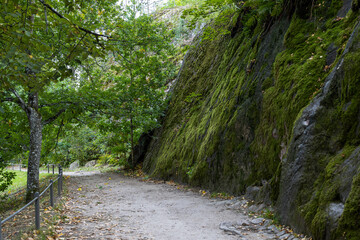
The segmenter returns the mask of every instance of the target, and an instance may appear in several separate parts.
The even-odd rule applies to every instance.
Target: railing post
[[[56,173],[54,172],[55,168],[55,166],[56,165],[52,164],[52,174]]]
[[[0,240],[2,240],[2,221],[0,216]]]
[[[36,200],[35,201],[35,226],[37,230],[40,229],[40,205],[39,192],[36,192],[35,195]]]
[[[61,186],[60,180],[60,176],[59,174],[58,181],[58,197],[62,196],[61,195],[61,187],[60,184]]]
[[[61,166],[59,166],[60,176],[60,183],[61,181],[60,187],[62,188],[60,188],[62,192],[63,186],[63,171]]]
[[[53,180],[50,180],[50,206],[53,207],[54,205],[53,189]]]

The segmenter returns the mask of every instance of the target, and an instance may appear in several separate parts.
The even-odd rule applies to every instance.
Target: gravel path
[[[70,199],[65,205],[71,210],[67,213],[68,221],[60,225],[60,230],[64,239],[137,239],[176,240],[198,240],[202,239],[213,240],[226,240],[241,239],[245,240],[264,239],[297,239],[293,236],[278,230],[262,218],[253,219],[246,215],[241,200],[229,200],[209,199],[196,192],[182,189],[163,183],[143,182],[138,179],[126,177],[115,173],[95,173],[91,175],[87,174],[80,176],[72,175],[69,180],[69,193]]]

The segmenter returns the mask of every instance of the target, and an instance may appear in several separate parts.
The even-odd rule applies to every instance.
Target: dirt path
[[[241,201],[210,199],[192,191],[180,190],[173,186],[139,181],[139,179],[130,178],[114,173],[98,174],[93,175],[71,176],[69,185],[70,199],[66,204],[70,210],[68,214],[68,223],[60,225],[60,230],[64,239],[137,239],[176,240],[192,240],[205,239],[209,240],[258,239],[280,239],[284,237],[291,239],[296,239],[295,237],[277,230],[264,219],[253,219],[244,214]]]

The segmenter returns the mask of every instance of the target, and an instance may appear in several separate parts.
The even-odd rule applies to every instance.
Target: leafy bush
[[[6,190],[12,183],[12,182],[15,177],[15,173],[7,171],[6,169],[6,165],[4,163],[0,163],[0,192],[2,192]]]

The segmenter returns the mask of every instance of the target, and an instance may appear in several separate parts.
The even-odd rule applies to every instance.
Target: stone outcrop
[[[155,177],[175,180],[221,192],[250,195],[258,201],[271,202],[275,205],[282,222],[311,235],[316,239],[356,239],[360,234],[360,177],[359,173],[360,161],[360,59],[357,2],[350,4],[349,0],[326,1],[311,8],[308,1],[290,1],[283,13],[259,25],[250,21],[248,13],[235,10],[226,10],[195,39],[194,45],[188,52],[171,93],[168,109],[161,128],[156,129],[147,148],[138,153],[144,160],[144,170]],[[222,33],[208,39],[207,30],[220,28]]]

